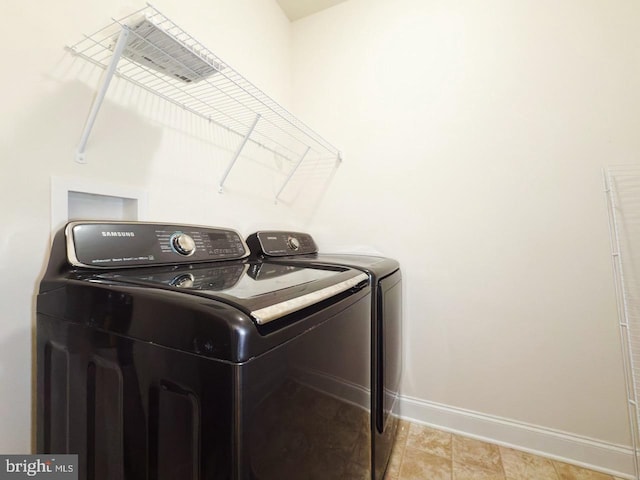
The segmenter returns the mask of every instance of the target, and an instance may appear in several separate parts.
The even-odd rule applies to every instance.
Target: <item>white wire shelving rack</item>
[[[640,166],[607,167],[603,173],[604,184],[607,200],[614,280],[617,304],[619,329],[627,396],[629,419],[633,450],[635,479],[640,480],[640,408],[639,404],[640,394]]]
[[[95,121],[114,75],[237,135],[240,140],[218,184],[221,193],[228,175],[248,142],[252,142],[287,161],[290,166],[285,179],[276,195],[277,200],[302,163],[308,159],[335,161],[336,166],[342,159],[341,152],[334,146],[293,115],[151,5],[147,6],[119,20],[113,19],[108,25],[67,48],[73,54],[105,70],[85,124],[76,152],[76,162],[86,163],[86,147]]]

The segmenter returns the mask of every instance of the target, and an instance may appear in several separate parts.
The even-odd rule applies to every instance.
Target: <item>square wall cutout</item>
[[[138,198],[126,198],[114,196],[75,191],[68,191],[68,220],[84,220],[88,219],[113,220],[128,220],[133,221],[138,220]]]
[[[126,221],[144,221],[147,217],[147,194],[145,190],[98,182],[80,178],[52,177],[51,184],[51,227],[52,235],[71,220],[103,220]]]

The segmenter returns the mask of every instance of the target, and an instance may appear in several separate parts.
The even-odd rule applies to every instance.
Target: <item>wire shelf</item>
[[[635,479],[640,479],[640,412],[639,408],[640,392],[640,166],[607,167],[603,175],[608,202],[609,222],[614,278],[619,320],[620,337],[626,385],[630,426],[634,456]]]
[[[85,147],[96,116],[114,74],[163,99],[236,134],[242,139],[219,185],[221,189],[228,174],[247,142],[253,142],[292,163],[288,180],[305,158],[314,158],[341,161],[341,154],[339,150],[276,102],[151,5],[147,6],[119,20],[114,19],[110,24],[67,48],[73,54],[105,69],[102,84],[94,102],[77,151],[77,161],[85,163]]]

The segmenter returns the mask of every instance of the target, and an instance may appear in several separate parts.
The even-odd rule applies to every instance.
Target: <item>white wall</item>
[[[573,435],[613,445],[630,445],[610,262],[605,200],[601,184],[601,170],[605,165],[638,162],[640,154],[639,116],[640,108],[640,31],[637,27],[640,5],[634,0],[596,1],[352,0],[293,24],[292,59],[295,110],[344,150],[345,161],[310,227],[325,249],[357,246],[367,237],[376,249],[401,261],[406,279],[406,355],[403,394],[427,407],[434,403]]]
[[[224,195],[217,194],[217,183],[238,141],[153,96],[135,88],[121,80],[114,79],[87,146],[87,165],[76,164],[73,156],[102,71],[67,53],[63,48],[106,25],[112,17],[121,17],[145,5],[136,1],[61,0],[54,2],[26,2],[10,0],[0,3],[0,15],[4,20],[0,35],[0,55],[4,61],[0,78],[0,160],[2,167],[0,178],[0,303],[2,307],[0,337],[0,453],[23,453],[31,450],[32,368],[32,345],[35,320],[35,293],[47,259],[50,227],[50,176],[77,178],[148,191],[150,220],[232,226],[246,235],[256,228],[272,226],[301,228],[314,205],[274,203],[273,197],[285,175],[272,165],[264,167],[244,156],[229,176]],[[157,0],[155,6],[261,88],[286,105],[289,101],[290,24],[274,0]],[[287,193],[295,196],[295,185]]]

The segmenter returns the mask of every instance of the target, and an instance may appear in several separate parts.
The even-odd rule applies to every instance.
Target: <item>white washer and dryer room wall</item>
[[[400,259],[406,282],[405,336],[406,346],[403,413],[412,418],[446,428],[619,471],[631,472],[631,455],[602,174],[603,166],[637,162],[640,151],[640,56],[639,3],[627,0],[609,2],[489,1],[351,0],[293,23],[292,66],[296,111],[344,149],[345,161],[310,226],[325,250],[357,244],[367,237],[377,250]]]

